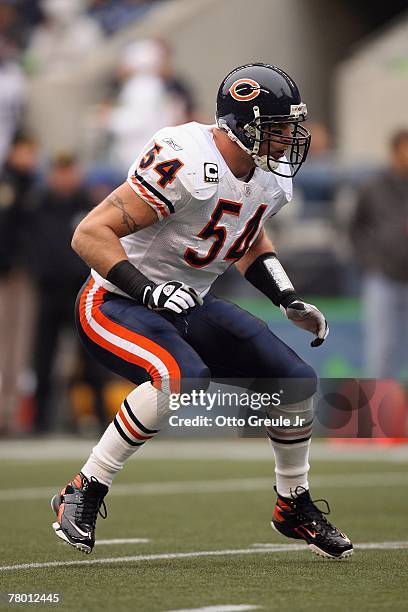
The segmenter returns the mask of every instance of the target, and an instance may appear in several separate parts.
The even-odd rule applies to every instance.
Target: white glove
[[[319,311],[317,307],[311,304],[306,303],[300,300],[295,300],[286,307],[280,306],[281,309],[287,317],[290,320],[299,327],[316,335],[316,337],[311,343],[311,347],[317,347],[321,345],[329,334],[329,328],[326,320],[323,314]]]
[[[203,298],[192,288],[179,281],[169,281],[169,282],[158,285],[145,297],[144,302],[149,309],[156,310],[165,310],[179,314],[186,314],[197,305],[203,305]]]

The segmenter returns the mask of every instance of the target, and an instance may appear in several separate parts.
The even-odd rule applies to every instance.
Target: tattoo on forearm
[[[133,218],[126,209],[126,203],[120,197],[115,194],[111,194],[110,196],[106,198],[106,201],[113,206],[121,210],[122,214],[122,222],[129,230],[131,234],[141,229],[141,226],[137,224]]]

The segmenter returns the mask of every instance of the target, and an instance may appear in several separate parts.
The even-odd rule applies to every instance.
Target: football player
[[[312,368],[269,330],[265,323],[235,305],[212,295],[211,284],[233,264],[295,324],[313,334],[312,346],[319,346],[328,335],[328,326],[320,310],[299,298],[262,226],[292,198],[292,178],[306,159],[311,135],[302,124],[308,113],[294,81],[282,70],[271,65],[259,63],[240,66],[225,77],[217,93],[216,126],[191,123],[158,131],[130,168],[127,179],[80,223],[72,240],[73,248],[91,268],[91,275],[77,298],[77,323],[79,334],[87,349],[106,367],[137,385],[128,396],[79,473],[51,501],[57,518],[53,525],[56,535],[78,549],[90,554],[95,543],[95,524],[113,479],[129,457],[157,434],[171,394],[193,385],[206,389],[211,378],[253,378],[252,390],[267,379],[293,381],[285,400],[273,413],[291,420],[296,415],[303,419],[301,427],[267,427],[275,457],[277,500],[271,526],[289,538],[303,539],[314,552],[334,559],[351,555],[353,548],[349,539],[330,523],[309,495],[308,464],[316,375]]]

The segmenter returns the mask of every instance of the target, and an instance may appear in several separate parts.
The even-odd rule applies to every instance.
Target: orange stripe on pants
[[[171,354],[158,344],[151,340],[121,325],[112,321],[100,311],[100,307],[104,302],[105,289],[99,288],[96,292],[92,301],[91,316],[99,325],[114,335],[144,349],[151,353],[163,362],[167,369],[170,381],[170,388],[172,392],[179,393],[181,374],[177,362]],[[150,362],[142,357],[134,354],[102,337],[94,330],[93,330],[86,317],[86,303],[88,295],[95,285],[95,280],[92,278],[84,290],[80,300],[80,322],[83,329],[87,336],[98,345],[124,360],[139,366],[146,370],[151,378],[155,387],[161,389],[162,381],[162,376],[155,366]]]

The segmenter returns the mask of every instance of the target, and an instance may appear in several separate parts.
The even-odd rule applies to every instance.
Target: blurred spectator
[[[85,0],[42,0],[41,6],[46,20],[35,29],[29,45],[27,62],[32,71],[51,74],[58,76],[78,65],[84,58],[91,51],[101,42],[103,35],[97,22],[85,14],[86,5]]]
[[[25,212],[24,207],[25,196],[32,187],[36,178],[37,154],[37,144],[29,134],[18,132],[15,137],[11,146],[2,172],[0,176],[0,272],[3,276],[11,273],[21,261],[20,247],[21,245],[20,234]]]
[[[28,134],[18,133],[10,149],[3,171],[0,175],[0,347],[0,431],[13,427],[12,422],[18,400],[18,378],[23,369],[28,355],[30,322],[32,318],[32,296],[28,279],[22,268],[21,233],[25,217],[25,196],[36,180],[37,156],[37,144]]]
[[[20,21],[22,16],[30,28],[37,25],[42,21],[44,17],[43,13],[41,9],[41,0],[11,0],[17,2],[17,6],[19,10],[19,19]]]
[[[180,108],[178,121],[182,123],[195,120],[196,108],[193,92],[187,82],[179,75],[175,71],[173,63],[173,50],[170,44],[165,39],[157,39],[157,43],[161,46],[163,54],[163,60],[161,65],[160,74],[163,80],[166,89],[169,95],[172,95],[177,102]]]
[[[21,121],[25,103],[25,78],[23,72],[18,63],[17,59],[17,50],[15,44],[0,36],[0,170],[3,165],[13,138],[18,126]]]
[[[118,77],[121,83],[116,104],[106,116],[106,128],[113,138],[111,153],[112,164],[123,171],[129,167],[153,133],[167,125],[176,125],[190,120],[193,110],[192,96],[186,84],[174,74],[170,49],[163,41],[149,39],[130,44],[124,51],[118,72]]]
[[[109,195],[123,180],[123,173],[117,172],[108,167],[95,165],[88,170],[86,177],[86,186],[93,206],[97,205]]]
[[[39,5],[39,0],[0,0],[0,37],[4,37],[11,42],[17,49],[21,50],[26,47],[29,40],[30,32],[31,28],[39,23],[43,17]]]
[[[46,185],[33,191],[28,202],[29,210],[27,217],[26,251],[27,265],[38,291],[38,312],[34,348],[34,368],[37,384],[35,398],[36,407],[35,428],[36,433],[45,433],[52,427],[52,409],[51,405],[53,373],[58,342],[63,331],[74,328],[74,305],[77,293],[88,272],[88,268],[71,249],[71,237],[77,224],[90,208],[89,196],[83,185],[82,172],[75,158],[69,154],[60,154],[54,160]],[[102,379],[101,370],[89,365],[89,360],[82,351],[82,359],[85,365],[85,376],[93,388],[96,399],[96,407],[100,421],[104,421],[102,394]]]
[[[335,154],[332,147],[331,136],[329,130],[323,123],[317,122],[308,122],[307,126],[312,135],[311,143],[309,152],[307,162],[302,168],[296,178],[296,187],[301,190],[303,197],[306,202],[332,202],[334,198],[338,178]],[[312,210],[306,204],[305,209],[305,215]],[[320,211],[324,214],[324,210]]]
[[[2,0],[0,3],[0,36],[11,42],[15,47],[19,49],[23,48],[27,41],[28,33],[27,25],[23,20],[19,18],[17,10],[18,8],[18,0]]]
[[[307,127],[312,135],[310,148],[306,164],[301,169],[294,179],[295,192],[293,202],[288,211],[269,222],[289,274],[293,276],[293,282],[300,293],[331,296],[341,295],[344,283],[344,266],[339,256],[338,239],[338,229],[335,223],[334,214],[335,208],[334,204],[338,188],[338,169],[335,152],[333,147],[331,134],[326,125],[320,122],[308,122]]]
[[[109,35],[113,34],[119,30],[140,18],[154,3],[152,0],[92,0],[88,13],[99,23],[105,34]]]
[[[396,133],[391,140],[390,165],[360,188],[355,212],[351,225],[351,237],[357,258],[364,275],[363,301],[365,325],[365,348],[367,375],[380,378],[396,377],[408,372],[408,130],[404,129]]]

